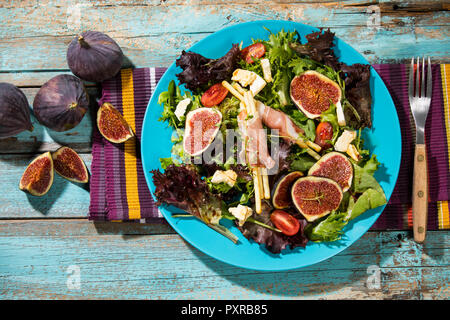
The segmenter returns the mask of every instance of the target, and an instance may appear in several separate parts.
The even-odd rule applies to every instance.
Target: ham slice
[[[298,139],[299,135],[304,133],[303,129],[299,128],[286,114],[282,112],[269,107],[265,105],[260,101],[256,101],[256,107],[262,121],[266,126],[272,129],[276,129],[279,131],[279,135],[287,142],[295,143]]]
[[[268,152],[267,139],[266,131],[263,127],[261,118],[258,114],[254,117],[248,117],[247,111],[244,109],[238,114],[238,123],[242,136],[242,150],[240,156],[241,162],[248,163],[253,166],[263,166],[270,170],[275,164],[275,162]]]

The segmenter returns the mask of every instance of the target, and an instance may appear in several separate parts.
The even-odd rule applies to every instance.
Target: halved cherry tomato
[[[300,228],[300,221],[288,213],[282,210],[274,210],[271,215],[270,219],[275,226],[284,234],[290,236],[297,234]]]
[[[216,106],[217,105],[224,100],[228,93],[228,89],[224,87],[221,83],[217,83],[209,88],[202,96],[201,98],[201,102],[203,106],[208,107]]]
[[[315,141],[313,141],[324,149],[329,149],[332,145],[327,142],[327,140],[331,140],[333,136],[333,129],[332,125],[328,122],[321,122],[316,128],[316,134]]]
[[[265,46],[261,43],[255,43],[241,50],[241,54],[246,63],[250,64],[254,62],[252,58],[253,57],[259,58],[263,57],[266,51]]]

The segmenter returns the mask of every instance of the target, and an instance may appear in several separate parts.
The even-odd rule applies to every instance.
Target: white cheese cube
[[[190,98],[185,98],[187,99],[182,100],[177,104],[176,109],[174,113],[178,119],[179,120],[181,120],[181,117],[184,116],[185,113],[188,105],[190,104],[191,100]]]
[[[264,58],[260,60],[264,78],[266,82],[272,82],[273,80],[271,72],[271,68],[269,59],[265,58]]]
[[[242,69],[236,69],[233,73],[231,80],[239,82],[240,86],[246,87],[254,81],[258,75],[254,72]]]
[[[345,126],[346,124],[346,122],[342,106],[340,101],[336,104],[336,108],[337,118],[339,126]]]
[[[346,152],[353,160],[358,161],[360,160],[360,154],[358,152],[356,147],[352,144],[350,144]]]
[[[356,137],[357,136],[356,131],[350,130],[344,130],[344,131],[339,137],[336,141],[334,148],[336,151],[343,152],[347,152],[348,147],[351,143]]]
[[[232,207],[227,210],[232,214],[232,215],[238,219],[238,222],[239,226],[242,226],[246,221],[253,213],[253,211],[250,207],[239,204],[237,207]]]
[[[256,79],[252,82],[250,86],[250,90],[253,96],[255,96],[265,87],[266,83],[266,82],[263,78],[258,75],[257,75]]]
[[[237,173],[232,170],[223,171],[221,170],[216,170],[210,182],[216,184],[220,183],[224,183],[228,184],[231,187],[233,187],[236,181],[237,177]]]

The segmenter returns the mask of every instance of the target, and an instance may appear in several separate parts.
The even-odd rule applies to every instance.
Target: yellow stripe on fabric
[[[124,160],[126,180],[126,188],[127,200],[129,211],[129,219],[141,219],[138,186],[137,168],[135,139],[130,139],[124,143],[124,151],[125,160]],[[124,117],[135,133],[134,93],[134,89],[132,69],[124,69],[121,71],[122,89],[122,97],[123,113]]]
[[[442,64],[440,70],[441,68],[441,74],[443,95],[445,124],[447,142],[449,165],[449,171],[450,169],[450,106],[449,102],[450,82],[450,64]],[[439,210],[438,219],[438,223],[439,229],[445,229],[450,228],[449,219],[450,221],[449,212],[448,201],[442,201],[438,206]]]
[[[438,206],[437,204],[438,210],[438,228],[441,229],[449,229],[450,227],[449,207],[449,202],[447,201],[438,201]]]

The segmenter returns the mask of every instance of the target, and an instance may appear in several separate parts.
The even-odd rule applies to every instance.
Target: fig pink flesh
[[[298,180],[293,187],[292,194],[297,207],[305,216],[321,216],[325,213],[328,213],[338,208],[342,199],[342,192],[337,184],[325,178],[316,178],[314,179],[307,177]]]
[[[55,170],[62,176],[71,180],[82,182],[87,182],[88,176],[86,168],[80,157],[72,149],[65,147],[63,147],[55,153],[53,157],[54,165]]]
[[[207,147],[213,139],[217,131],[218,125],[220,125],[221,117],[219,113],[206,111],[201,111],[193,114],[189,119],[189,123],[186,125],[190,127],[190,134],[186,136],[184,143],[184,147],[186,151],[190,154],[196,154]]]
[[[26,190],[33,194],[39,195],[40,194],[44,194],[52,183],[53,179],[53,164],[51,159],[47,156],[41,156],[34,160],[26,169],[20,181],[20,187],[22,190]]]
[[[122,142],[126,140],[133,135],[128,124],[121,114],[118,110],[108,103],[104,103],[100,108],[98,113],[98,117],[97,121],[98,127],[102,135],[108,140],[114,142]]]
[[[334,85],[328,81],[321,80],[317,75],[311,74],[304,74],[294,78],[291,84],[291,94],[294,100],[299,102],[305,110],[312,114],[320,114],[330,108],[330,100],[335,104],[339,101],[340,95],[339,89]]]
[[[328,178],[333,180],[339,184],[341,188],[345,191],[349,189],[352,180],[353,174],[353,169],[352,165],[345,156],[337,153],[334,153],[322,162],[319,161],[317,168],[313,168],[309,173],[309,175]]]

